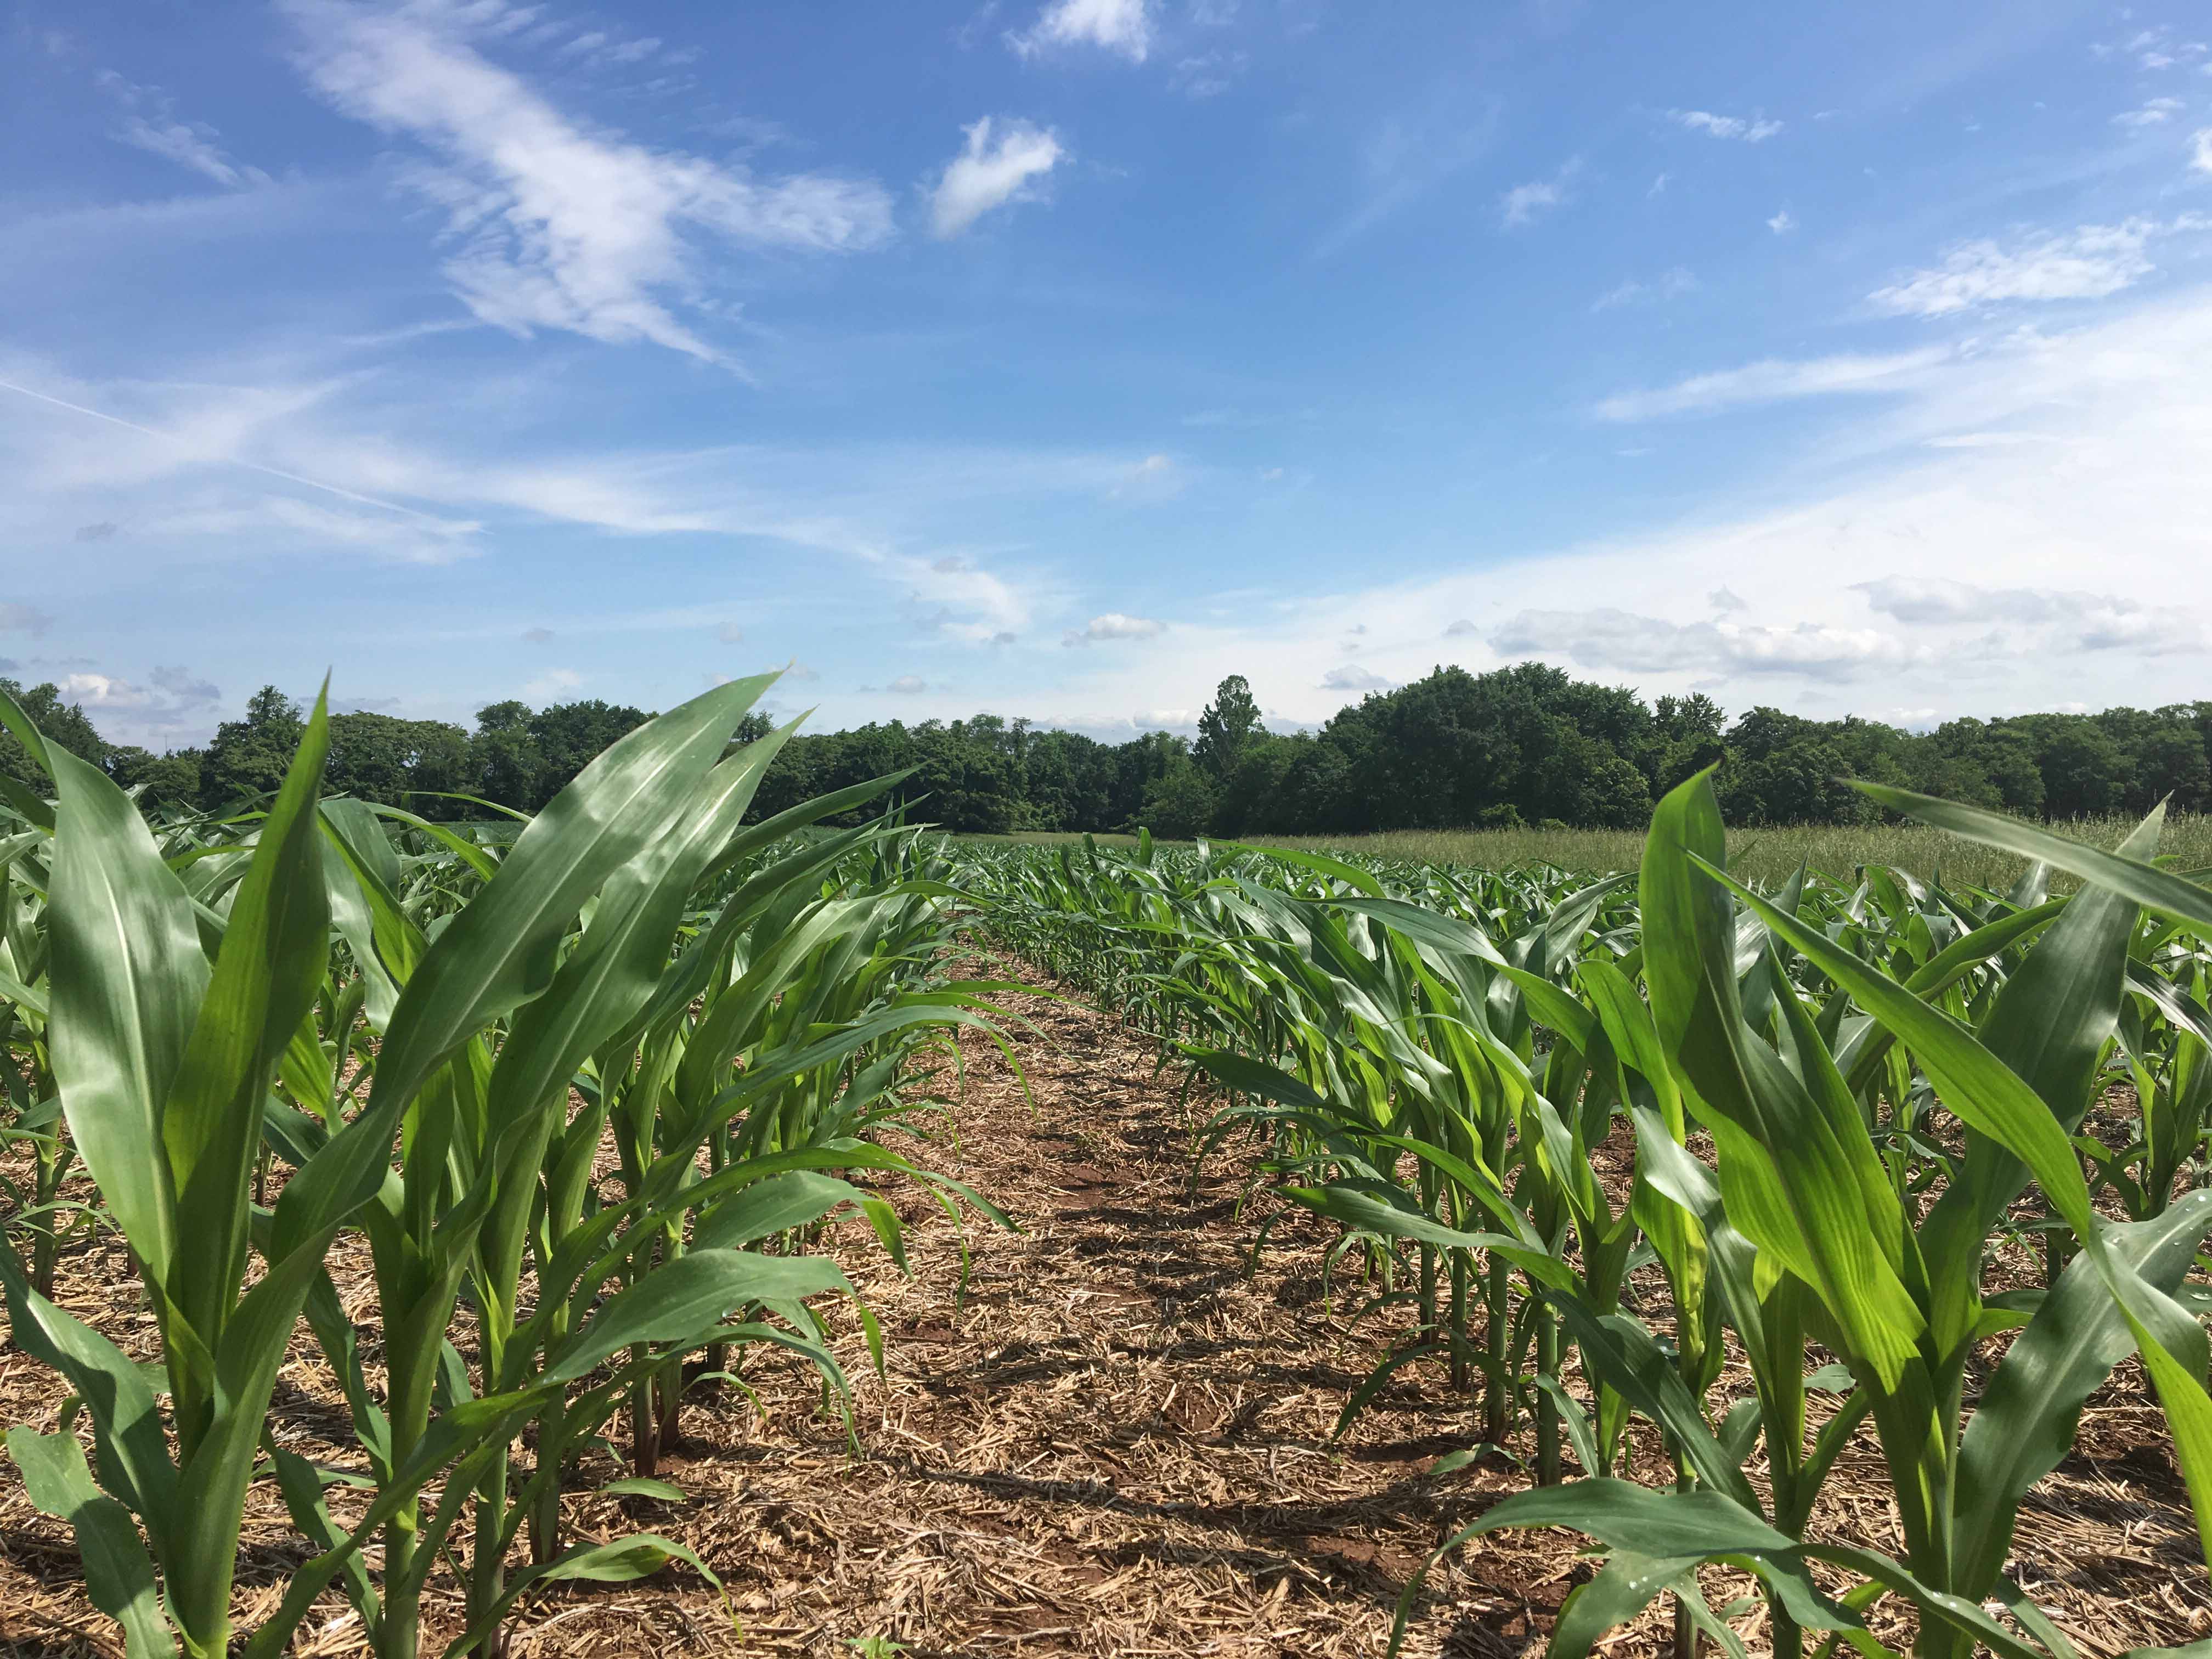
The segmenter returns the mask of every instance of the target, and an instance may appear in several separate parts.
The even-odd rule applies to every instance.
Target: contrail
[[[301,486],[322,491],[354,502],[426,520],[444,526],[451,523],[440,515],[359,493],[329,483],[230,455],[205,458],[217,463],[250,470]],[[0,388],[89,417],[98,419],[148,436],[187,447],[187,441],[171,434],[11,382],[0,380]]]

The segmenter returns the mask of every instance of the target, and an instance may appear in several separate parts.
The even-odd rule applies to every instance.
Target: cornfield
[[[1439,1554],[1504,1527],[1569,1528],[1593,1541],[1605,1565],[1561,1607],[1549,1650],[1576,1659],[1663,1595],[1674,1606],[1674,1651],[1745,1651],[1741,1607],[1709,1605],[1699,1570],[1725,1565],[1757,1580],[1771,1652],[1887,1651],[1868,1615],[1901,1608],[1916,1655],[2072,1656],[2073,1644],[2003,1573],[2021,1500],[2068,1453],[2083,1403],[2124,1358],[2140,1354],[2161,1399],[2202,1538],[2212,1485],[2202,1285],[2187,1281],[2212,1218],[2200,1155],[2212,1093],[2205,994],[2212,894],[2158,866],[2159,812],[2111,853],[1978,810],[1873,788],[1880,802],[2023,861],[2008,890],[1938,886],[1893,868],[1863,867],[1844,882],[1799,871],[1764,893],[1728,874],[1719,811],[1702,777],[1661,804],[1633,877],[1361,864],[1294,849],[1002,848],[971,852],[1008,949],[1115,1006],[1223,1099],[1203,1138],[1249,1142],[1255,1189],[1341,1229],[1333,1259],[1373,1305],[1403,1308],[1408,1329],[1345,1402],[1340,1431],[1402,1370],[1429,1366],[1480,1398],[1486,1443],[1524,1447],[1533,1483],[1440,1544]],[[1809,1528],[1837,1454],[1863,1422],[1877,1432],[1905,1549],[1893,1556]],[[2127,1087],[2134,1122],[2102,1139],[2086,1132],[2092,1108],[2112,1082]],[[1631,1423],[1642,1421],[1663,1449],[1663,1482],[1629,1480]],[[2032,1246],[2033,1282],[1990,1286],[2006,1247]],[[1724,1399],[1714,1389],[1730,1353],[1748,1364],[1750,1392]],[[1394,1652],[1419,1598],[1418,1577],[1401,1599]],[[2054,871],[2078,878],[2074,897],[2051,896]]]
[[[1435,1482],[1493,1454],[1525,1463],[1527,1486],[1443,1534],[1399,1596],[1392,1651],[1419,1626],[1433,1563],[1505,1528],[1562,1528],[1589,1540],[1601,1565],[1559,1607],[1549,1650],[1575,1659],[1663,1602],[1674,1650],[2078,1659],[2071,1638],[2007,1572],[2023,1501],[2071,1449],[2085,1401],[2132,1358],[2154,1385],[2202,1538],[2212,1499],[2212,1425],[2198,1249],[2212,1226],[2203,1149],[2212,1100],[2212,892],[2168,866],[2155,812],[2111,851],[1980,811],[1870,787],[1880,803],[2017,866],[2001,887],[1880,866],[1741,880],[1705,779],[1662,801],[1633,870],[1594,878],[1540,863],[1486,869],[1287,849],[957,844],[886,815],[836,830],[896,781],[889,777],[749,823],[754,792],[792,728],[730,743],[769,678],[724,685],[623,738],[539,814],[443,821],[322,791],[328,720],[319,702],[281,791],[241,813],[149,824],[130,797],[0,700],[0,715],[51,781],[0,780],[0,1031],[9,1346],[54,1374],[55,1426],[9,1431],[13,1478],[76,1539],[86,1592],[132,1658],[289,1651],[312,1612],[343,1607],[380,1659],[413,1659],[431,1580],[458,1585],[466,1618],[443,1652],[497,1656],[555,1586],[715,1568],[667,1536],[571,1537],[565,1505],[617,1447],[629,1471],[599,1491],[680,1498],[662,1465],[686,1413],[734,1409],[770,1355],[812,1367],[830,1413],[850,1395],[832,1315],[883,1353],[876,1317],[822,1241],[842,1216],[902,1267],[902,1188],[990,1229],[1018,1220],[932,1166],[927,1120],[958,1072],[961,1031],[1012,1053],[1006,998],[1031,979],[1097,1002],[1145,1036],[1193,1105],[1193,1154],[1240,1153],[1255,1254],[1287,1217],[1331,1228],[1328,1290],[1392,1334],[1340,1407],[1340,1434],[1414,1376],[1469,1401],[1480,1431],[1425,1472]],[[159,1351],[143,1364],[57,1301],[86,1238],[124,1239]],[[318,1462],[286,1441],[270,1409],[281,1367],[304,1329],[347,1411],[349,1455]],[[1822,1493],[1847,1443],[1875,1437],[1902,1547],[1885,1552],[1824,1524]],[[240,1522],[256,1482],[277,1489],[298,1538],[282,1586],[240,1620]]]

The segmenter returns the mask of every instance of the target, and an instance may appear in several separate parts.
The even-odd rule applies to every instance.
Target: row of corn
[[[875,1322],[836,1263],[807,1249],[833,1218],[856,1215],[904,1266],[894,1183],[918,1183],[956,1214],[991,1206],[916,1164],[920,1112],[957,1027],[986,1024],[991,987],[945,976],[961,915],[936,852],[888,819],[831,832],[818,821],[864,805],[890,778],[747,823],[748,805],[790,728],[732,744],[766,678],[722,686],[623,737],[531,820],[466,803],[438,817],[322,793],[328,719],[319,701],[279,793],[240,813],[152,824],[102,772],[45,739],[11,703],[0,716],[44,772],[0,782],[0,1165],[7,1183],[0,1265],[10,1345],[57,1373],[58,1424],[14,1427],[6,1449],[33,1503],[72,1526],[91,1599],[119,1625],[130,1659],[282,1653],[319,1597],[343,1595],[380,1659],[412,1659],[433,1574],[459,1578],[467,1622],[444,1651],[498,1654],[520,1597],[559,1579],[627,1580],[695,1555],[672,1538],[573,1539],[562,1506],[626,1428],[631,1468],[614,1491],[676,1498],[655,1468],[689,1396],[744,1389],[746,1360],[787,1352],[818,1370],[832,1407],[846,1388],[830,1338],[855,1328],[880,1354]],[[72,1268],[119,1234],[159,1343],[131,1354],[65,1310]],[[301,1540],[271,1612],[234,1632],[241,1525],[257,1482],[276,1492]],[[306,1352],[350,1419],[337,1447],[294,1432],[271,1408],[280,1372]]]
[[[1403,1310],[1401,1334],[1345,1405],[1340,1432],[1389,1384],[1425,1370],[1468,1396],[1481,1432],[1436,1473],[1514,1448],[1533,1478],[1442,1547],[1503,1528],[1565,1527],[1595,1541],[1604,1564],[1561,1607],[1551,1651],[1576,1659],[1665,1599],[1678,1655],[1763,1638],[1776,1656],[1887,1651],[1876,1627],[1927,1658],[2075,1659],[2072,1644],[2008,1573],[2022,1501],[2069,1453],[2085,1403],[2123,1360],[2139,1354],[2164,1410],[2201,1537],[2212,1516],[2212,1425],[2197,1253],[2212,1225],[2201,1153],[2212,1102],[2212,890],[2157,861],[2158,813],[2109,854],[2008,818],[1881,789],[1881,804],[2020,855],[2027,872],[2008,892],[1954,888],[1879,867],[1757,891],[1729,876],[1715,794],[1700,777],[1662,801],[1638,872],[1595,882],[1543,867],[1487,872],[1233,848],[971,848],[963,856],[1000,946],[1115,1008],[1223,1098],[1203,1141],[1249,1140],[1260,1183],[1340,1230],[1328,1263],[1376,1286],[1370,1306]],[[1822,1491],[1848,1443],[1877,1440],[1902,1549],[1881,1551],[1823,1519]],[[1757,1582],[1751,1608],[1708,1602],[1716,1565]],[[1419,1579],[1401,1601],[1394,1650],[1419,1603]],[[2071,897],[2051,896],[2053,871],[2079,878]]]

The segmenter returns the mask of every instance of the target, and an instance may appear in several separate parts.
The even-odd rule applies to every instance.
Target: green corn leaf
[[[749,1303],[797,1299],[826,1291],[850,1290],[848,1281],[833,1262],[810,1257],[773,1257],[733,1249],[694,1250],[657,1267],[609,1301],[561,1350],[540,1376],[541,1384],[557,1386],[580,1378],[612,1354],[629,1346],[676,1341],[711,1328],[714,1322]]]
[[[319,1553],[340,1550],[344,1540],[325,1501],[323,1480],[309,1460],[271,1443],[268,1447],[282,1492],[295,1524]],[[368,1567],[356,1552],[345,1554],[343,1565],[347,1595],[367,1624],[374,1626],[381,1603]]]
[[[2207,1356],[2204,1332],[2192,1317],[2109,1249],[2068,1134],[2039,1096],[1954,1022],[1811,929],[1776,912],[1757,895],[1730,882],[1741,896],[1912,1048],[1947,1107],[1971,1127],[1996,1141],[2027,1165],[2119,1303],[2166,1410],[2203,1539],[2212,1549],[2212,1400],[2204,1390]]]
[[[860,1204],[866,1195],[846,1181],[814,1172],[793,1171],[755,1182],[700,1214],[692,1240],[694,1249],[738,1249],[789,1229],[811,1224],[845,1203]]]
[[[496,876],[446,927],[406,982],[380,1054],[368,1108],[307,1167],[289,1181],[277,1207],[276,1246],[279,1255],[366,1202],[382,1182],[399,1116],[431,1073],[488,1023],[544,992],[552,980],[560,938],[586,899],[617,869],[659,838],[690,796],[696,779],[715,762],[736,722],[775,677],[759,676],[717,688],[629,733],[586,768],[520,836]]]
[[[1464,1232],[1436,1221],[1419,1211],[1401,1208],[1375,1193],[1340,1183],[1322,1188],[1287,1186],[1276,1189],[1281,1197],[1352,1227],[1388,1237],[1404,1237],[1447,1249],[1473,1251],[1490,1250],[1510,1261],[1533,1279],[1553,1288],[1572,1292],[1580,1287],[1571,1267],[1549,1254],[1504,1234]]]
[[[2008,1553],[2021,1499],[2071,1452],[2082,1405],[2136,1345],[2121,1311],[2087,1257],[2076,1257],[1996,1367],[1961,1438],[1953,1542],[1955,1589],[1977,1599],[1991,1593]],[[2111,1249],[2169,1295],[2193,1263],[2195,1250],[2212,1226],[2212,1189],[2187,1194],[2155,1219],[2110,1229]]]
[[[0,802],[4,802],[40,830],[51,832],[57,823],[54,809],[27,786],[14,777],[0,774]],[[14,699],[0,691],[0,726],[14,735],[33,761],[52,774],[44,737]]]
[[[641,1534],[605,1544],[577,1544],[544,1565],[528,1568],[517,1574],[491,1607],[445,1650],[445,1659],[459,1659],[497,1630],[517,1597],[534,1585],[551,1582],[580,1580],[605,1583],[628,1583],[653,1575],[674,1559],[688,1563],[720,1591],[722,1584],[701,1558],[683,1544],[654,1534]]]
[[[1985,844],[2045,863],[2123,895],[2156,913],[2212,928],[2212,890],[2130,857],[2107,852],[2060,836],[2011,816],[1868,782],[1854,781],[1852,787],[1888,807]]]
[[[1626,1551],[1612,1553],[1595,1578],[1573,1590],[1561,1606],[1546,1652],[1547,1659],[1584,1659],[1604,1636],[1638,1616],[1657,1595],[1672,1589],[1700,1563],[1698,1556],[1650,1558]]]
[[[1838,1099],[1833,1079],[1814,1079],[1818,1095],[1745,1024],[1737,997],[1732,909],[1726,889],[1709,877],[1725,844],[1717,807],[1705,774],[1668,793],[1656,815],[1643,869],[1647,976],[1655,1018],[1699,1101],[1721,1154],[1722,1189],[1730,1217],[1760,1249],[1774,1250],[1794,1273],[1814,1287],[1851,1345],[1891,1388],[1916,1360],[1923,1318],[1899,1276],[1901,1221],[1856,1114]],[[1762,899],[1757,915],[1802,926]]]
[[[632,1476],[621,1478],[607,1483],[598,1489],[600,1495],[647,1497],[663,1501],[682,1503],[690,1501],[689,1495],[671,1483],[650,1478]]]
[[[1565,1320],[1595,1376],[1622,1395],[1637,1409],[1669,1432],[1685,1458],[1706,1485],[1747,1511],[1756,1514],[1759,1503],[1739,1463],[1713,1435],[1695,1401],[1648,1330],[1627,1314],[1597,1316],[1571,1296],[1552,1291],[1547,1297]]]
[[[232,904],[221,950],[162,1115],[162,1135],[175,1186],[178,1229],[192,1245],[179,1255],[172,1276],[170,1298],[207,1342],[219,1345],[246,1262],[249,1182],[261,1139],[264,1107],[275,1066],[313,1004],[329,953],[329,919],[315,803],[328,744],[326,690],[319,696],[283,786],[262,826],[251,865]],[[198,1402],[179,1401],[186,1445],[197,1438]]]
[[[125,1633],[126,1659],[165,1659],[178,1653],[176,1640],[161,1608],[153,1563],[129,1510],[95,1487],[81,1446],[67,1433],[42,1434],[21,1426],[8,1431],[5,1446],[22,1476],[26,1494],[36,1509],[71,1524],[85,1577],[87,1593],[95,1607],[116,1620]]]
[[[275,1383],[307,1297],[322,1275],[326,1233],[275,1263],[231,1313],[211,1364],[213,1408],[195,1454],[185,1465],[179,1487],[177,1522],[162,1540],[166,1579],[173,1606],[187,1630],[210,1628],[228,1618],[230,1578],[234,1572],[246,1489],[254,1476],[257,1449],[263,1437]]]
[[[141,1517],[153,1537],[167,1537],[178,1511],[178,1474],[170,1460],[164,1426],[147,1374],[105,1338],[32,1289],[14,1249],[0,1241],[0,1289],[4,1289],[14,1344],[62,1374],[93,1417],[100,1485]]]
[[[163,1109],[184,1057],[210,975],[193,909],[180,881],[164,862],[137,806],[105,775],[55,744],[46,751],[58,796],[50,903],[49,1038],[54,1071],[73,1139],[110,1211],[154,1285],[173,1283],[179,1226],[169,1165],[163,1152]]]

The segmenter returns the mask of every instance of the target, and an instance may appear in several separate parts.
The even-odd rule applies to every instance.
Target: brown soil
[[[988,1043],[965,1038],[966,1080],[924,1162],[976,1187],[1018,1219],[1018,1235],[970,1218],[963,1293],[958,1235],[926,1198],[901,1194],[915,1276],[905,1279],[857,1224],[840,1229],[833,1248],[879,1315],[889,1345],[887,1379],[874,1376],[856,1330],[839,1345],[856,1388],[857,1454],[797,1364],[757,1353],[746,1366],[766,1415],[732,1393],[686,1407],[687,1440],[659,1470],[690,1502],[574,1495],[568,1506],[575,1536],[609,1538],[647,1529],[683,1539],[723,1577],[731,1605],[683,1566],[640,1585],[556,1588],[520,1611],[514,1655],[852,1654],[864,1638],[890,1638],[913,1656],[1072,1655],[1304,1659],[1381,1654],[1400,1589],[1437,1540],[1528,1477],[1498,1455],[1440,1479],[1425,1473],[1439,1455],[1474,1443],[1476,1418],[1434,1368],[1407,1370],[1340,1442],[1330,1437],[1340,1408],[1407,1320],[1402,1309],[1351,1318],[1370,1289],[1345,1273],[1324,1299],[1321,1268],[1334,1232],[1296,1212],[1275,1224],[1255,1272],[1247,1271],[1266,1196],[1243,1206],[1244,1152],[1225,1148],[1191,1179],[1192,1122],[1172,1077],[1154,1075],[1151,1046],[1073,1002],[1016,999],[1037,1030],[1016,1035],[1035,1105]],[[2017,1554],[2027,1586],[2091,1657],[2212,1635],[2212,1601],[2162,1420],[2132,1363],[2092,1405],[2079,1455],[2036,1492],[2022,1516]],[[1514,1533],[1479,1540],[1430,1577],[1407,1652],[1504,1656],[1538,1650],[1559,1601],[1591,1568],[1569,1534]],[[121,1655],[116,1632],[86,1601],[67,1529],[32,1511],[10,1468],[0,1464],[0,1656]],[[63,1260],[63,1302],[141,1354],[151,1333],[117,1249],[105,1244]],[[1879,1453],[1865,1430],[1832,1480],[1818,1530],[1878,1548],[1896,1547]],[[278,1388],[279,1436],[315,1457],[343,1460],[345,1423],[321,1360],[304,1346]],[[271,1607],[299,1547],[267,1482],[256,1486],[237,1608],[243,1627]],[[0,1348],[0,1418],[52,1426],[58,1387],[21,1353]],[[295,1651],[334,1656],[366,1650],[357,1622],[334,1596],[309,1618]],[[457,1587],[434,1580],[427,1655],[459,1630]],[[1607,1644],[1615,1655],[1659,1651],[1657,1614]],[[628,1471],[595,1454],[576,1484],[586,1491]],[[1648,1443],[1636,1458],[1639,1477],[1658,1473]],[[1739,1591],[1711,1579],[1717,1605]],[[1757,1647],[1759,1620],[1737,1622]]]

